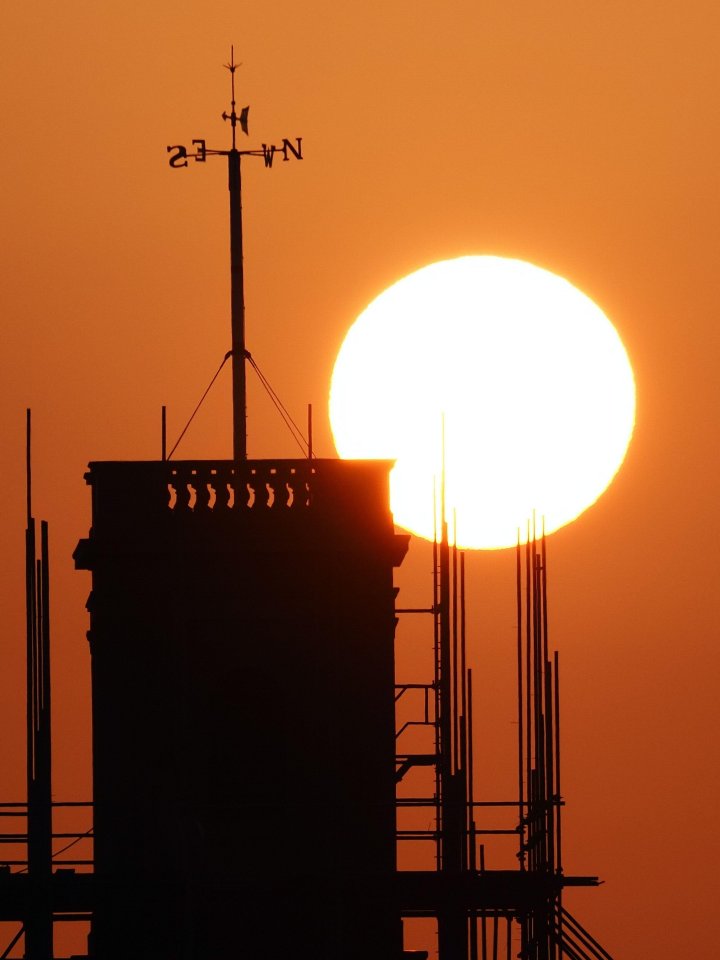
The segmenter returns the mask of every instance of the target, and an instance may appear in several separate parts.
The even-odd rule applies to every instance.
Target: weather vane
[[[234,49],[231,45],[230,63],[224,65],[231,75],[231,113],[223,112],[222,119],[231,123],[232,143],[229,150],[208,149],[205,139],[198,138],[192,139],[190,151],[185,145],[178,144],[167,146],[170,167],[175,169],[187,167],[190,160],[205,163],[208,156],[228,156],[230,206],[232,368],[233,372],[233,459],[237,461],[247,460],[246,348],[245,343],[243,256],[240,158],[244,156],[263,157],[265,168],[271,168],[276,154],[281,154],[285,163],[292,158],[302,160],[302,138],[283,138],[280,145],[263,143],[258,149],[237,150],[236,133],[237,125],[248,136],[248,122],[249,106],[242,107],[238,115],[236,108],[235,73],[239,65],[234,60]]]

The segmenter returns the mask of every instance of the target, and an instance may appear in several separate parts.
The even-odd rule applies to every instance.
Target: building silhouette
[[[92,532],[75,553],[79,566],[93,571],[90,607],[94,737],[95,877],[99,895],[93,928],[93,949],[99,957],[293,957],[400,957],[402,931],[391,893],[395,859],[394,620],[393,567],[403,558],[408,538],[394,533],[388,502],[388,464],[314,460],[199,463],[94,463],[87,476],[93,496]]]

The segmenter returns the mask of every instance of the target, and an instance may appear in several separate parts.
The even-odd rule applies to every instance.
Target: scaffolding
[[[516,547],[517,663],[517,797],[494,801],[474,799],[473,673],[467,658],[465,554],[448,540],[448,526],[443,516],[440,539],[434,538],[432,606],[397,609],[399,614],[428,614],[433,620],[434,677],[430,682],[396,684],[396,703],[416,697],[415,718],[399,720],[397,741],[412,727],[425,729],[431,736],[433,749],[396,754],[396,775],[398,786],[414,767],[432,770],[433,795],[397,797],[399,822],[408,809],[433,815],[430,828],[398,828],[398,843],[430,843],[434,849],[434,871],[400,870],[398,876],[402,916],[433,918],[437,926],[437,954],[440,960],[508,960],[515,955],[523,960],[610,960],[609,954],[563,907],[563,890],[568,887],[593,887],[599,885],[598,877],[565,875],[562,862],[562,819],[559,657],[548,649],[547,542],[529,523],[526,539]],[[512,870],[486,869],[485,844],[489,837],[515,838],[517,867]],[[511,826],[479,826],[479,814],[505,813],[515,810],[516,821]]]

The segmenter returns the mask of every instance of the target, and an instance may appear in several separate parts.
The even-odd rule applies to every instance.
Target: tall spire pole
[[[231,61],[226,66],[231,75],[231,114],[223,113],[223,119],[230,120],[232,131],[232,146],[228,153],[228,179],[230,206],[231,305],[232,357],[233,450],[233,459],[237,461],[247,460],[247,402],[244,287],[240,153],[236,145],[236,127],[239,119],[243,128],[247,133],[247,107],[239,117],[236,111],[235,90],[235,72],[239,64],[234,63],[234,50],[231,46]]]
[[[238,125],[243,133],[248,134],[248,105],[236,112],[235,73],[240,64],[234,62],[234,48],[231,47],[230,63],[225,64],[231,75],[231,110],[222,114],[223,120],[230,121],[232,133],[231,147],[228,151],[208,148],[205,139],[195,138],[189,148],[183,144],[168,145],[169,166],[174,169],[187,168],[189,160],[203,164],[209,156],[227,156],[230,211],[231,302],[233,430],[233,460],[239,462],[247,459],[247,430],[246,361],[249,356],[245,341],[245,324],[241,184],[241,157],[248,156],[262,158],[265,168],[272,168],[275,157],[279,154],[284,162],[294,159],[302,160],[302,138],[283,138],[280,144],[262,143],[260,148],[238,149],[236,136]]]

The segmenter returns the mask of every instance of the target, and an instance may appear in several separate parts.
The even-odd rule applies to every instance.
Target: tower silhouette
[[[401,561],[409,538],[394,533],[388,506],[387,463],[294,460],[203,463],[93,463],[87,476],[93,495],[92,532],[75,553],[79,566],[92,571],[90,639],[93,695],[96,912],[92,948],[99,958],[209,956],[394,958],[401,956],[401,928],[391,891],[395,868],[394,617],[393,566]]]

